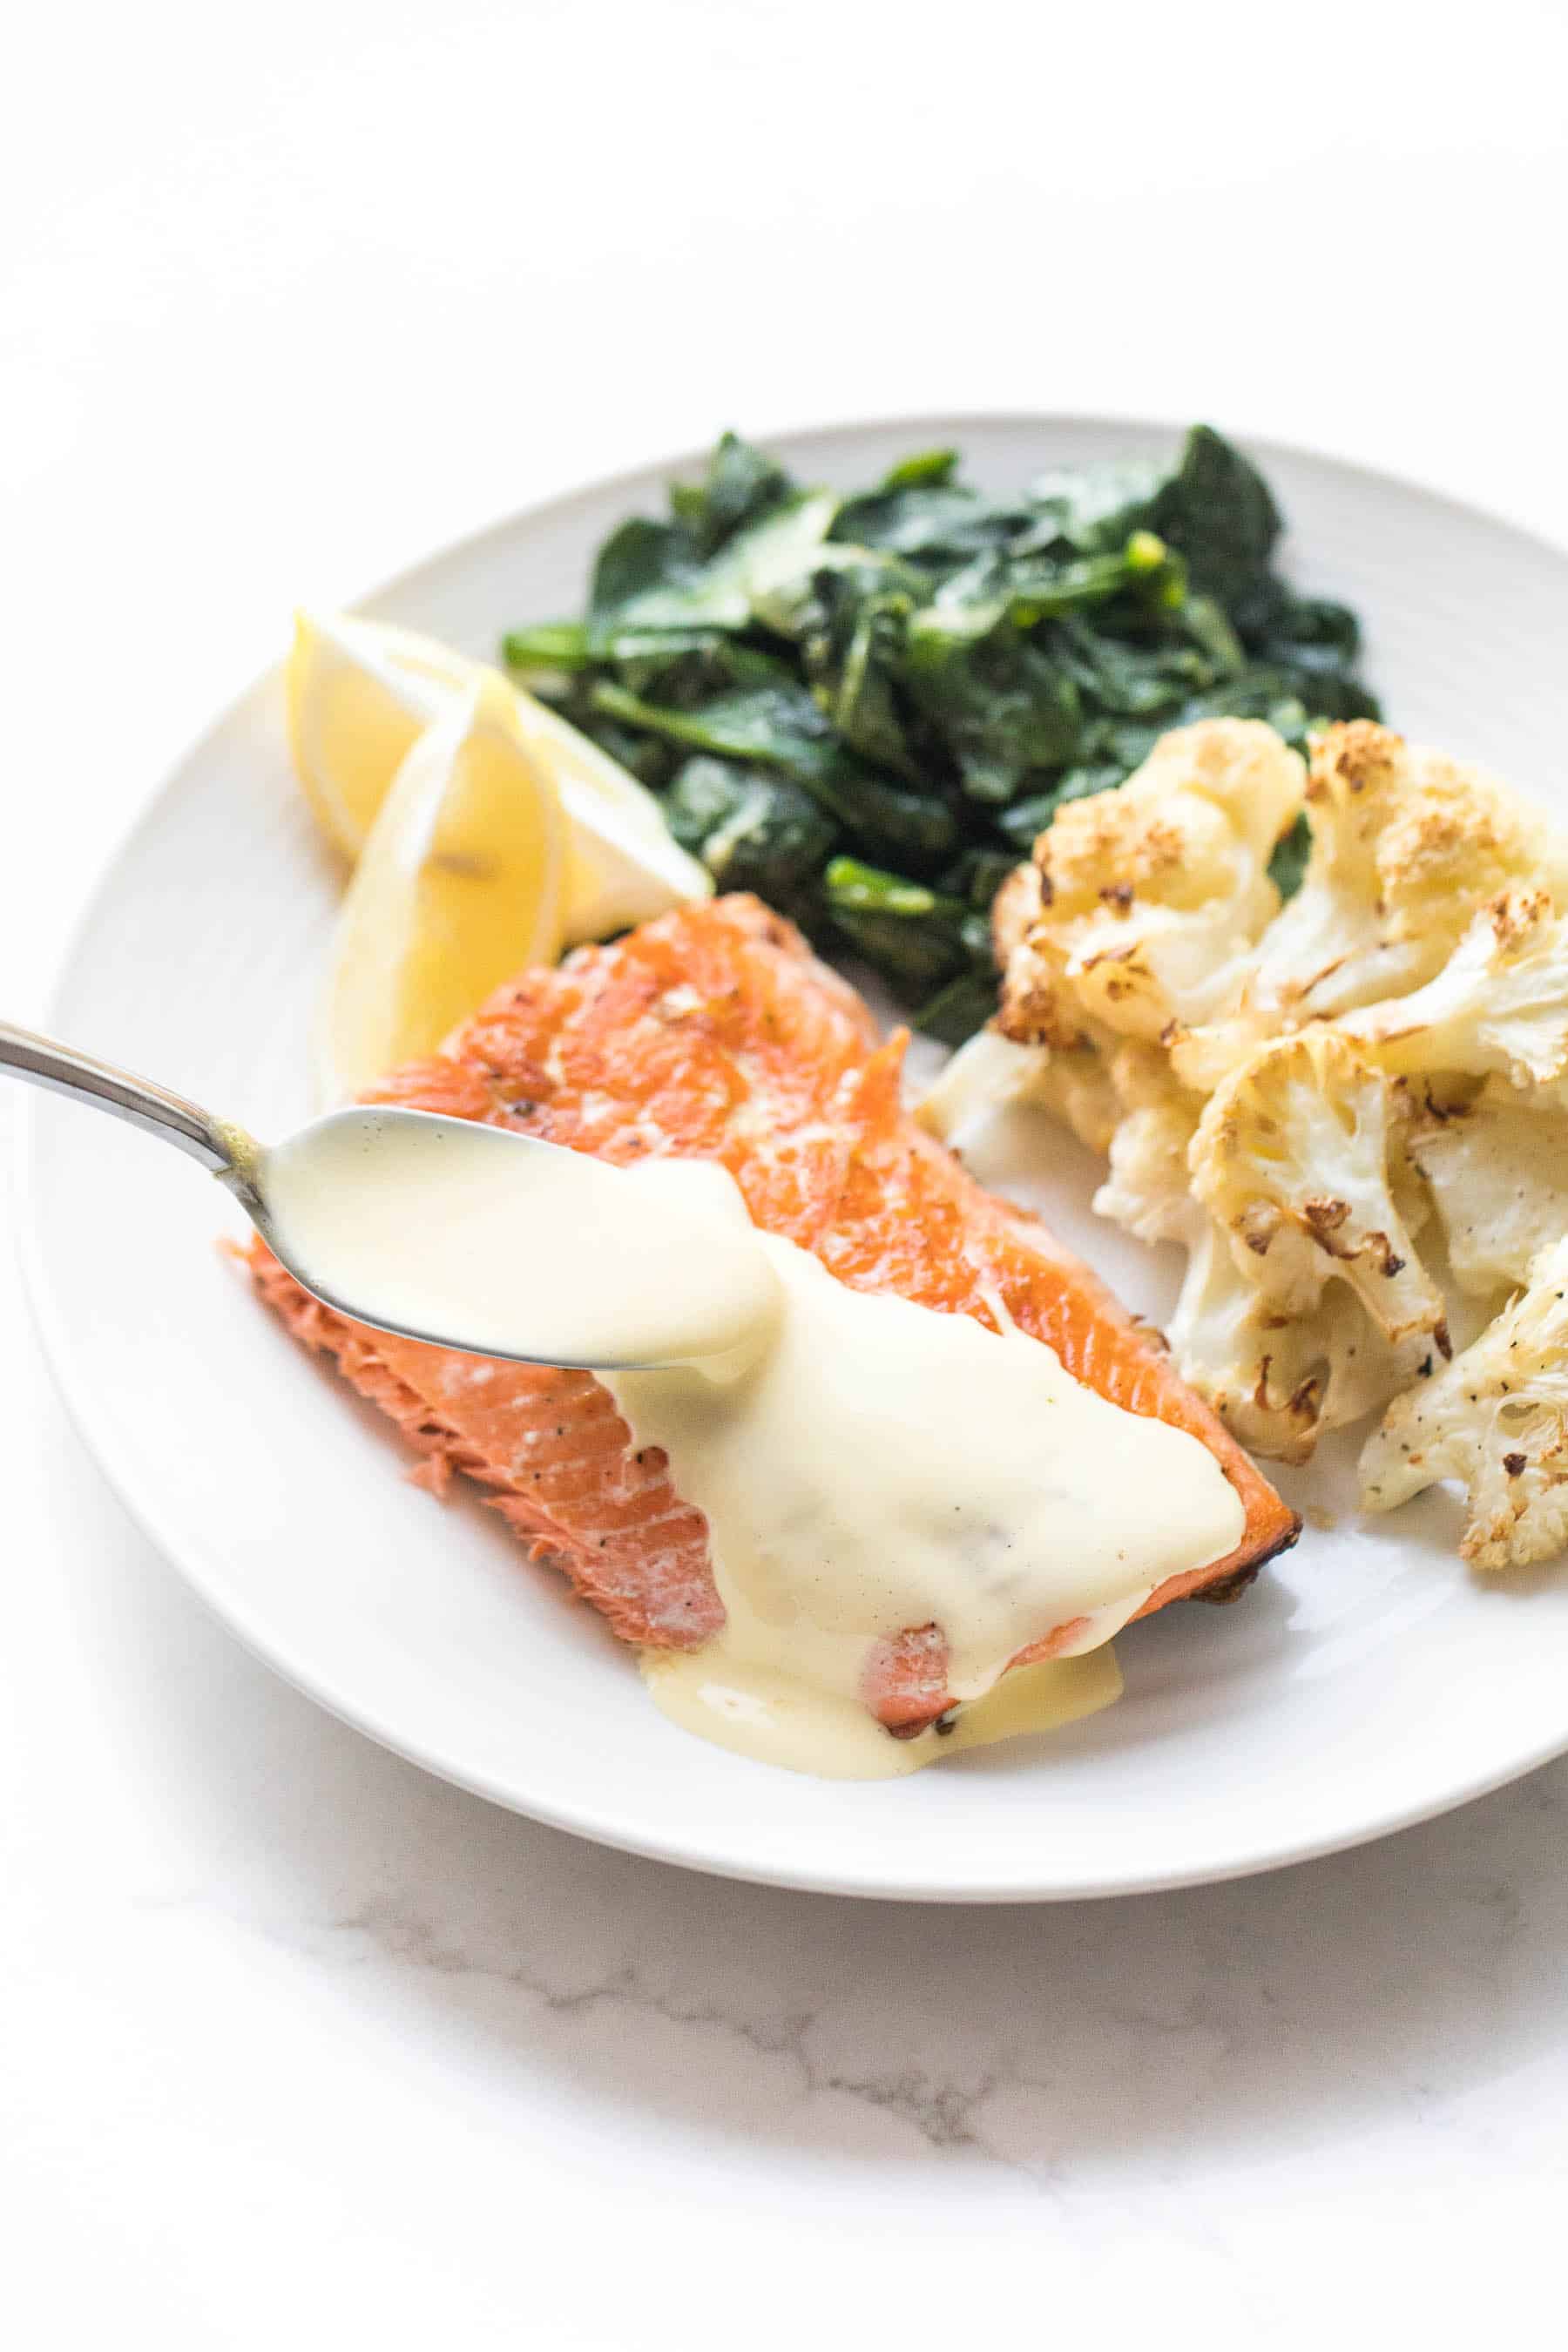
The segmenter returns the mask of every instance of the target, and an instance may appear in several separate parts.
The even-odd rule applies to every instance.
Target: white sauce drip
[[[665,1448],[679,1491],[705,1513],[726,1626],[698,1653],[649,1657],[646,1674],[658,1702],[686,1726],[795,1769],[868,1778],[911,1768],[944,1744],[933,1734],[906,1763],[864,1706],[862,1683],[872,1646],[903,1630],[940,1625],[948,1643],[947,1689],[959,1701],[983,1698],[1023,1648],[1082,1617],[1071,1647],[1087,1650],[1108,1641],[1165,1579],[1224,1556],[1241,1538],[1242,1502],[1207,1448],[1183,1431],[1124,1411],[1069,1377],[1052,1349],[1016,1329],[997,1335],[972,1318],[846,1287],[806,1251],[763,1235],[786,1302],[770,1344],[737,1369],[613,1373],[607,1381],[639,1443]]]
[[[664,1448],[677,1491],[705,1514],[725,1627],[696,1653],[645,1652],[644,1676],[663,1712],[705,1738],[788,1768],[841,1777],[893,1777],[959,1748],[1090,1712],[1121,1688],[1106,1643],[1163,1581],[1223,1557],[1242,1537],[1244,1507],[1210,1451],[1188,1433],[1115,1406],[1068,1377],[1053,1350],[1025,1334],[842,1286],[811,1254],[752,1228],[733,1180],[713,1164],[664,1160],[627,1170],[469,1123],[369,1109],[334,1115],[264,1157],[259,1173],[281,1252],[308,1282],[361,1318],[436,1333],[475,1350],[598,1366],[638,1444]],[[934,1623],[948,1643],[947,1690],[967,1707],[950,1734],[894,1740],[864,1705],[865,1668],[879,1642]],[[1067,1657],[1001,1677],[1019,1650],[1081,1618]]]

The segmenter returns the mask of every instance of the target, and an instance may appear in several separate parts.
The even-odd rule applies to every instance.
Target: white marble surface
[[[0,1667],[0,2329],[30,2351],[146,2340],[175,2352],[305,2344],[763,2347],[943,2338],[1009,2317],[1040,2334],[1099,2314],[1112,2343],[1201,2326],[1210,2346],[1493,2332],[1556,2294],[1568,2074],[1568,1764],[1384,1846],[1247,1885],[1096,1907],[923,1915],[711,1884],[579,1845],[440,1787],[331,1723],[240,1652],[132,1528],[66,1425],[0,1257],[5,1613]],[[1325,0],[1310,16],[1237,6],[1035,12],[1019,37],[1001,7],[699,5],[276,5],[263,15],[151,3],[36,12],[10,50],[0,156],[0,575],[8,659],[0,1003],[34,1011],[91,864],[201,716],[271,652],[294,598],[338,598],[503,505],[711,430],[882,407],[1048,404],[1208,414],[1421,472],[1568,535],[1555,346],[1567,37],[1558,8],[1500,0],[1452,43],[1428,12]]]

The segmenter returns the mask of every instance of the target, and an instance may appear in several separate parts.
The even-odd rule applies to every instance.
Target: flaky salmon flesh
[[[1056,1350],[1068,1372],[1121,1407],[1179,1426],[1208,1446],[1243,1500],[1246,1531],[1230,1555],[1160,1586],[1141,1614],[1190,1595],[1229,1599],[1299,1533],[1299,1521],[1209,1410],[1175,1373],[1159,1335],[1140,1324],[1037,1219],[987,1193],[903,1108],[900,1086],[907,1034],[881,1042],[868,1007],[787,923],[750,896],[729,896],[661,918],[608,947],[579,950],[560,967],[525,971],[458,1029],[441,1055],[396,1072],[363,1098],[490,1123],[624,1164],[658,1153],[720,1160],[735,1177],[755,1224],[813,1252],[839,1281],[997,1327],[996,1309]],[[327,1353],[348,1381],[388,1415],[417,1458],[412,1475],[438,1496],[456,1474],[476,1483],[536,1559],[554,1564],[628,1643],[669,1650],[698,1647],[724,1622],[703,1517],[682,1499],[664,1453],[641,1444],[594,1375],[485,1359],[396,1338],[346,1320],[311,1298],[257,1242],[248,1258],[259,1292],[306,1347]],[[873,1649],[863,1689],[868,1706],[889,1730],[908,1737],[948,1711],[947,1646],[940,1625],[909,1627]],[[1042,1628],[1016,1665],[1069,1647],[1083,1620]]]

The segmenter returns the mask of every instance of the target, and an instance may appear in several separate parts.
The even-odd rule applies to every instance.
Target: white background
[[[1113,2344],[1200,2328],[1210,2346],[1500,2329],[1556,2292],[1568,2089],[1568,1766],[1381,1848],[1233,1888],[1055,1912],[920,1915],[714,1885],[578,1846],[435,1785],[316,1714],[218,1632],[129,1526],[64,1423],[1,1258],[0,2333],[26,2347],[354,2345],[797,2347],[1098,2323]],[[1561,363],[1568,18],[1547,0],[1449,12],[1404,5],[864,6],[279,0],[264,10],[145,0],[139,8],[58,5],[11,28],[0,99],[0,598],[5,606],[0,1006],[33,1015],[90,873],[184,738],[279,646],[293,603],[345,601],[428,546],[573,480],[710,436],[856,412],[1026,405],[1194,415],[1393,465],[1568,538]]]

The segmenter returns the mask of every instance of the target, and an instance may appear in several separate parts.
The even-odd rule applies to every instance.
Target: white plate
[[[216,1251],[227,1200],[169,1150],[71,1106],[39,1099],[25,1141],[25,1250],[47,1347],[79,1424],[132,1510],[221,1616],[265,1659],[344,1718],[433,1770],[521,1811],[594,1838],[701,1869],[823,1890],[923,1900],[1045,1899],[1124,1893],[1251,1872],[1369,1838],[1489,1790],[1568,1748],[1568,1576],[1484,1587],[1454,1557],[1455,1507],[1436,1496],[1380,1524],[1353,1518],[1342,1458],[1290,1482],[1294,1497],[1338,1511],[1234,1608],[1172,1608],[1121,1641],[1128,1692],[1116,1708],[1065,1733],[981,1753],[892,1784],[833,1784],[773,1772],[686,1738],[652,1710],[628,1655],[551,1572],[528,1567],[500,1522],[471,1503],[441,1507],[403,1482],[385,1424],[285,1339]],[[116,858],[70,955],[53,1013],[60,1034],[154,1074],[268,1136],[306,1115],[306,1032],[336,886],[290,777],[277,675],[259,682],[187,755]],[[1368,667],[1395,722],[1544,790],[1568,740],[1568,558],[1498,522],[1418,488],[1297,451],[1258,451],[1293,520],[1300,576],[1353,602],[1369,619]],[[595,543],[627,510],[657,505],[667,466],[557,500],[434,558],[370,601],[369,609],[485,653],[506,624],[574,609]],[[854,485],[911,448],[956,441],[980,484],[1002,488],[1049,464],[1168,445],[1163,429],[1084,420],[934,417],[805,433],[778,446],[803,476]],[[1172,1270],[1087,1214],[1093,1168],[1052,1129],[1034,1130],[1052,1161],[1031,1197],[1146,1312],[1169,1306]],[[985,1148],[1005,1170],[1019,1139],[994,1132]]]

